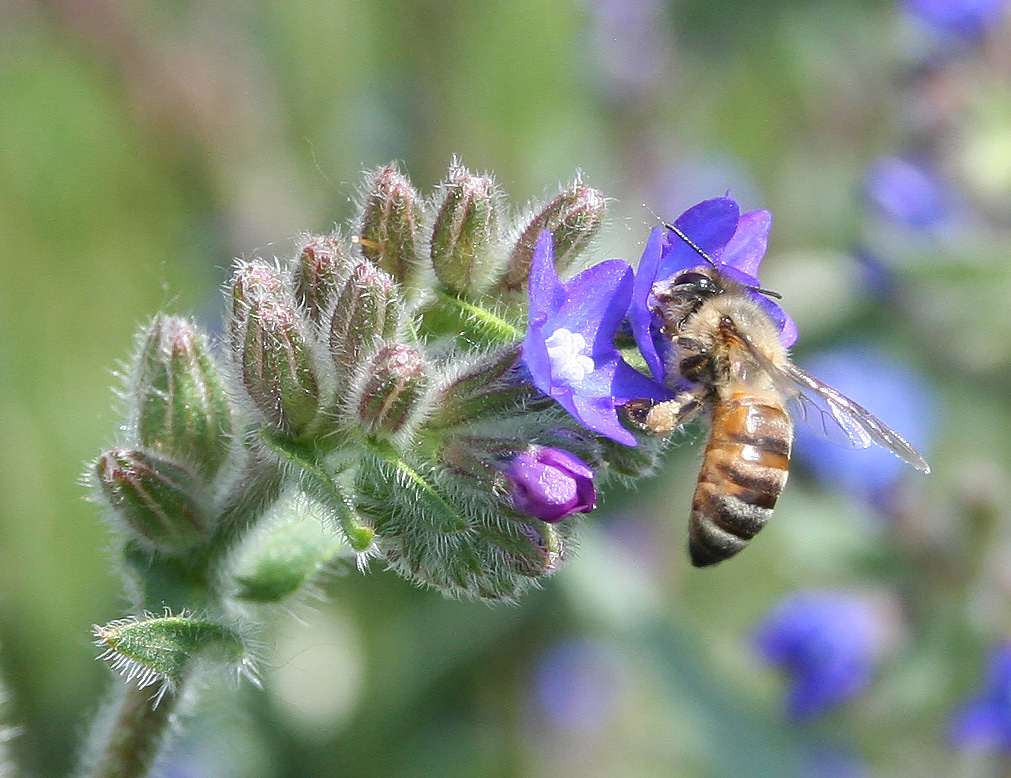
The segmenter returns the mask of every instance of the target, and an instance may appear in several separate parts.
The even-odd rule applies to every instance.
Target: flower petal
[[[772,215],[767,210],[755,210],[741,215],[735,233],[725,247],[720,258],[721,263],[734,268],[753,277],[757,277],[760,264],[767,250],[769,233],[772,223]]]

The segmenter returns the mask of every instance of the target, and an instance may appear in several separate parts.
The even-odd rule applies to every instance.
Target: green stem
[[[118,684],[117,697],[97,723],[91,739],[92,744],[102,744],[93,754],[86,755],[77,774],[77,778],[143,778],[148,774],[161,750],[180,697],[180,689],[165,691],[157,705],[153,705],[156,692],[152,687],[139,688],[132,684]]]
[[[261,436],[267,446],[277,454],[298,467],[302,475],[312,482],[309,491],[321,497],[325,505],[335,511],[340,526],[353,550],[357,552],[363,552],[371,546],[375,534],[372,529],[363,525],[359,522],[352,503],[347,497],[332,475],[320,466],[311,452],[287,441],[282,441],[266,432]]]
[[[425,312],[424,327],[434,334],[458,333],[462,337],[468,338],[487,345],[501,346],[513,344],[523,337],[522,331],[504,319],[487,309],[469,302],[440,289],[437,293],[437,304]]]

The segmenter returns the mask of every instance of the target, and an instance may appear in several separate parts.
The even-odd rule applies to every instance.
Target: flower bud
[[[408,291],[412,298],[419,298],[428,289],[431,266],[422,245],[421,221],[423,214],[423,200],[406,177],[392,164],[380,169],[370,177],[362,217],[360,235],[356,238],[364,257],[389,274]]]
[[[455,378],[441,388],[433,404],[433,412],[427,423],[429,427],[448,427],[496,414],[507,413],[516,409],[536,391],[527,384],[509,384],[502,379],[519,359],[519,347],[508,347],[479,358],[469,365]]]
[[[490,286],[496,280],[498,259],[495,248],[499,238],[500,213],[498,197],[493,179],[475,176],[461,166],[454,164],[450,169],[448,179],[442,184],[443,198],[435,222],[431,242],[431,258],[438,279],[450,292],[464,297],[475,296]]]
[[[270,425],[286,434],[296,437],[305,432],[316,417],[319,407],[319,387],[303,322],[278,270],[265,264],[250,264],[239,268],[234,279],[232,292],[233,306],[231,327],[232,346],[237,358],[242,382],[252,402]]]
[[[345,389],[351,378],[360,368],[361,359],[367,358],[379,342],[395,338],[401,318],[400,305],[395,282],[390,275],[368,262],[360,261],[352,270],[339,293],[330,324],[329,346],[337,368],[339,391]]]
[[[241,636],[232,629],[216,623],[186,616],[134,617],[114,621],[104,626],[94,626],[97,645],[106,649],[99,658],[109,661],[112,668],[142,688],[157,683],[163,685],[156,697],[156,703],[163,693],[176,687],[186,676],[190,663],[198,657],[210,655],[214,660],[236,666],[248,675],[252,675],[252,665]]]
[[[369,436],[380,438],[390,438],[405,429],[417,419],[424,409],[430,383],[423,354],[416,349],[400,344],[387,344],[379,350],[369,365],[357,404],[358,416],[362,427]]]
[[[210,501],[205,483],[184,466],[150,452],[127,449],[113,449],[102,455],[95,465],[99,484],[105,497],[119,519],[137,536],[156,549],[171,554],[181,554],[198,547],[211,533]]]
[[[509,257],[506,274],[501,285],[506,291],[517,292],[526,288],[535,247],[539,237],[545,229],[552,233],[556,273],[562,274],[588,245],[602,225],[606,207],[606,199],[600,191],[577,182],[565,189],[535,215],[520,235]]]
[[[317,323],[331,310],[349,272],[352,262],[337,235],[312,236],[303,246],[292,267],[292,287],[295,299],[312,322]]]
[[[596,505],[596,495],[593,480],[594,474],[589,465],[574,455],[561,449],[531,446],[527,451],[516,456],[504,471],[513,485],[512,495],[516,508],[526,514],[547,522],[558,522],[574,513],[592,511]]]
[[[191,464],[208,480],[214,477],[228,456],[232,423],[230,403],[205,338],[195,327],[184,319],[168,316],[158,316],[151,323],[137,360],[132,393],[135,399],[134,424],[141,446]]]

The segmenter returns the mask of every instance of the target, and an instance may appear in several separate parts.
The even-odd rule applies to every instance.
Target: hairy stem
[[[86,754],[76,778],[142,778],[148,774],[158,755],[169,731],[180,696],[180,689],[166,691],[155,706],[156,692],[150,687],[141,688],[131,684],[119,686],[115,698],[98,721],[92,734],[90,752]]]

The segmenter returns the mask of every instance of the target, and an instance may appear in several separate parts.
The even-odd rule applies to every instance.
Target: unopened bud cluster
[[[498,599],[513,597],[534,579],[552,573],[565,556],[572,523],[559,520],[594,507],[593,467],[603,466],[603,445],[535,391],[518,359],[526,314],[522,305],[534,238],[546,229],[557,233],[561,255],[569,265],[601,227],[605,201],[597,191],[577,182],[509,226],[503,197],[491,177],[474,175],[455,162],[433,196],[425,199],[394,164],[367,174],[359,214],[348,233],[306,237],[294,258],[282,266],[260,261],[239,264],[230,286],[231,309],[227,326],[234,369],[263,448],[297,471],[301,488],[326,510],[353,549],[368,556],[380,555],[407,577],[450,593]],[[545,449],[568,426],[577,445],[559,451],[557,462],[578,462],[580,499],[571,499],[524,486],[525,475],[513,462]],[[554,475],[572,480],[563,466]],[[546,508],[538,500],[556,501]]]

